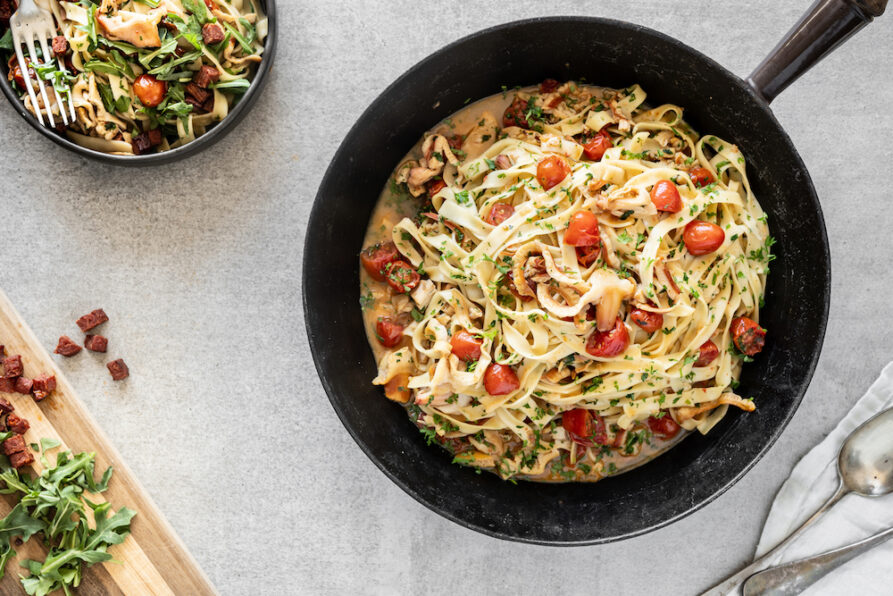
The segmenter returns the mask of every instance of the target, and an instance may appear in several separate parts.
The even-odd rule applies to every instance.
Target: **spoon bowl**
[[[847,491],[866,496],[881,496],[893,492],[893,408],[879,414],[855,430],[847,439],[841,449],[838,460],[838,467],[842,483]]]

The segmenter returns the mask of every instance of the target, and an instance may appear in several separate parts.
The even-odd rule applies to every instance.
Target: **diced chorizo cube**
[[[5,413],[9,413],[14,411],[14,406],[7,400],[3,398],[0,398],[0,412]]]
[[[80,352],[82,348],[67,336],[64,335],[59,338],[57,346],[54,351],[54,353],[59,354],[66,357],[70,357]]]
[[[206,65],[202,65],[199,71],[194,75],[193,80],[199,87],[206,88],[212,83],[217,82],[220,78],[220,72],[216,68]]]
[[[223,29],[219,24],[213,23],[206,23],[202,28],[202,37],[205,45],[216,45],[224,40],[225,36]]]
[[[34,457],[32,453],[28,451],[24,451],[13,454],[9,456],[10,463],[13,467],[17,469],[23,467],[23,466],[32,464],[34,461]]]
[[[0,378],[0,393],[15,393],[15,385],[16,379]]]
[[[21,434],[16,434],[2,442],[2,447],[3,453],[8,456],[20,452],[26,451],[27,447]]]
[[[33,390],[32,395],[33,399],[37,402],[39,402],[48,397],[49,393],[47,391],[37,390]]]
[[[57,385],[55,375],[41,374],[34,378],[32,388],[35,391],[44,391],[48,393],[54,391]]]
[[[22,394],[28,394],[31,392],[33,385],[32,379],[23,376],[19,377],[15,380],[15,392]]]
[[[103,309],[97,309],[79,318],[76,322],[80,329],[84,332],[86,332],[109,320],[109,319]]]
[[[162,132],[160,128],[155,128],[146,132],[150,143],[153,148],[161,144],[163,139],[162,136]]]
[[[14,355],[2,359],[4,370],[3,378],[9,379],[13,379],[22,375],[23,373],[23,367],[22,360],[20,355]]]
[[[87,334],[85,340],[85,347],[89,350],[95,352],[101,352],[103,353],[107,351],[107,346],[108,342],[107,338],[101,335],[93,335]]]
[[[117,359],[107,364],[107,367],[114,381],[123,380],[129,376],[129,370],[123,359]]]
[[[29,421],[14,414],[10,414],[7,418],[7,428],[12,431],[20,435],[24,435],[30,427]]]
[[[6,356],[5,345],[0,345],[0,356]]]
[[[203,104],[213,93],[206,89],[201,87],[193,81],[184,86],[185,93],[196,100],[199,104]]]
[[[62,57],[68,53],[69,49],[69,44],[65,36],[59,35],[61,36],[55,36],[52,40],[52,50],[53,54],[57,57]]]

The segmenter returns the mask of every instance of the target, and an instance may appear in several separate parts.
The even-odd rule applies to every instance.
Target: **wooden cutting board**
[[[55,461],[54,454],[65,450],[95,452],[97,476],[111,464],[115,469],[107,493],[86,496],[95,502],[110,501],[115,509],[125,506],[138,512],[132,523],[132,534],[121,544],[110,547],[109,552],[118,563],[111,561],[85,569],[84,578],[77,593],[83,595],[185,595],[196,596],[217,594],[215,590],[184,545],[80,401],[69,382],[0,289],[0,344],[5,345],[7,355],[21,354],[26,377],[43,373],[56,374],[57,388],[51,396],[38,404],[28,395],[0,394],[14,404],[16,414],[29,420],[31,427],[25,436],[26,443],[38,443],[41,438],[52,438],[62,442],[60,447],[48,453],[49,462]],[[24,594],[18,576],[28,574],[17,562],[28,558],[43,560],[46,551],[36,535],[22,547],[15,547],[18,556],[7,565],[5,577],[0,582],[0,595]],[[6,516],[18,500],[12,495],[0,495],[0,516]],[[36,460],[32,472],[41,473],[40,463]]]

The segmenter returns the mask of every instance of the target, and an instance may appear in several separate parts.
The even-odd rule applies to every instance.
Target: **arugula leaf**
[[[250,43],[248,39],[243,36],[238,30],[230,24],[226,22],[223,22],[225,27],[239,43],[245,52],[249,54],[253,54],[254,50]]]
[[[216,17],[210,14],[210,13],[202,0],[182,0],[181,3],[184,9],[189,12],[202,24],[210,22],[216,22]]]
[[[7,29],[5,33],[0,39],[0,50],[14,51],[14,46],[12,38],[11,29]]]
[[[230,91],[236,93],[244,93],[250,88],[251,82],[246,79],[237,79],[233,80],[220,82],[209,85],[210,88]],[[459,194],[457,193],[457,199]]]

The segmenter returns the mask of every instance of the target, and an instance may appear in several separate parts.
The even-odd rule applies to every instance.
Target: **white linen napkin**
[[[893,363],[886,366],[878,379],[830,434],[798,462],[789,478],[781,487],[770,510],[757,549],[757,556],[771,549],[817,510],[837,487],[837,455],[846,437],[857,427],[880,411],[893,407]],[[893,495],[876,498],[847,495],[798,539],[777,555],[775,564],[804,558],[858,541],[893,525]],[[850,594],[870,595],[879,594],[893,594],[893,539],[845,564],[809,588],[805,593],[811,596]]]

